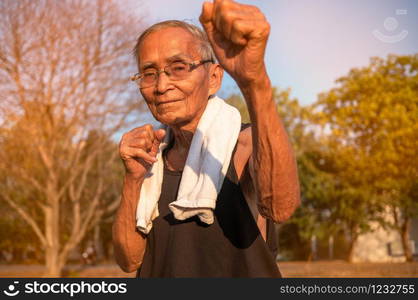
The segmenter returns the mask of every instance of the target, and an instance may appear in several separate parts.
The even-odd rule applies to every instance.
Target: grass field
[[[317,262],[280,262],[279,267],[282,273],[283,277],[301,277],[305,278],[320,277],[411,277],[418,278],[418,262],[408,263],[356,263],[352,264],[342,261],[319,261]],[[116,264],[100,264],[100,265],[84,267],[77,265],[72,265],[66,268],[64,277],[82,277],[86,278],[90,277],[110,278],[135,277],[135,273],[123,273]],[[20,278],[27,277],[42,277],[43,271],[43,266],[39,265],[0,265],[0,277],[16,277]]]

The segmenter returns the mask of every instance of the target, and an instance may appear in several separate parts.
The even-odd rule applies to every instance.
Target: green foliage
[[[248,110],[245,102],[241,95],[236,94],[232,94],[225,100],[226,102],[227,103],[237,108],[241,115],[241,122],[244,123],[251,123]]]
[[[385,204],[401,208],[403,216],[418,216],[418,199],[413,196],[413,190],[418,180],[418,164],[413,163],[418,155],[418,54],[407,56],[388,55],[387,59],[373,58],[368,67],[351,70],[348,75],[337,80],[338,86],[327,93],[321,95],[315,106],[321,109],[316,118],[321,124],[329,126],[331,131],[329,144],[333,152],[339,154],[339,169],[345,169],[346,175],[342,174],[344,181],[349,182],[360,190],[378,196],[385,196],[378,199]]]
[[[296,101],[289,101],[289,96],[284,92],[279,92],[278,110],[290,135],[297,157],[302,197],[302,205],[288,222],[281,226],[281,247],[289,253],[289,247],[294,247],[295,240],[306,251],[295,250],[295,258],[306,258],[310,239],[314,234],[320,241],[331,235],[341,240],[340,235],[346,236],[347,246],[339,242],[344,251],[351,248],[358,236],[371,231],[371,221],[376,221],[384,228],[396,227],[401,230],[401,219],[418,217],[418,165],[415,161],[418,156],[418,54],[407,56],[388,55],[387,59],[372,58],[369,66],[351,70],[348,75],[338,79],[336,87],[320,95],[318,101],[310,107],[299,107]],[[387,206],[398,212],[399,224],[388,223]]]
[[[372,58],[369,66],[351,70],[348,75],[337,80],[337,86],[326,93],[321,94],[318,101],[313,105],[311,119],[322,127],[322,143],[326,149],[324,154],[333,167],[330,173],[333,177],[332,187],[321,197],[333,205],[329,220],[343,226],[349,234],[353,243],[360,234],[370,231],[370,221],[377,221],[384,227],[401,225],[388,223],[389,219],[384,217],[387,206],[399,213],[399,218],[404,219],[418,216],[418,199],[414,193],[414,187],[418,181],[418,164],[413,162],[418,156],[418,54],[407,56],[388,55],[387,59]]]

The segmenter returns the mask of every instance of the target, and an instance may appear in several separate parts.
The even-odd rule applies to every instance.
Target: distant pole
[[[330,236],[328,240],[328,256],[331,261],[333,259],[334,245],[334,240],[333,236]]]
[[[311,245],[312,255],[312,259],[313,261],[317,260],[317,240],[315,235],[314,234],[311,238]]]

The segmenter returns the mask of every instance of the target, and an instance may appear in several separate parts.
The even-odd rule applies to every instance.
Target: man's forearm
[[[115,252],[115,258],[120,267],[126,272],[133,272],[141,265],[146,243],[145,238],[142,234],[136,230],[136,210],[142,181],[126,176],[125,175],[123,186],[121,201],[119,208],[116,215],[112,230],[113,236],[113,241]]]
[[[240,87],[246,101],[252,123],[252,139],[253,149],[252,156],[254,171],[254,180],[257,192],[258,207],[260,214],[277,222],[282,222],[288,219],[300,203],[300,194],[296,162],[293,153],[286,131],[278,114],[276,106],[273,100],[272,90],[269,78],[267,76],[261,76],[256,82]]]

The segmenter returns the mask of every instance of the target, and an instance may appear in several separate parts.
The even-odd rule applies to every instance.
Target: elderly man
[[[195,26],[179,21],[167,21],[153,25],[139,37],[135,50],[139,73],[134,77],[153,116],[167,127],[155,129],[149,124],[132,130],[124,135],[120,143],[120,154],[126,169],[121,201],[113,226],[113,236],[116,261],[125,272],[137,271],[138,277],[281,277],[275,259],[277,248],[275,244],[274,222],[281,223],[288,219],[300,203],[296,163],[285,130],[279,117],[272,96],[272,88],[263,60],[270,27],[263,14],[256,7],[227,0],[216,0],[212,3],[204,3],[200,19],[205,32]],[[250,114],[251,126],[242,125],[238,132],[232,148],[226,160],[227,171],[220,181],[216,202],[213,207],[213,219],[207,220],[201,212],[193,216],[181,218],[173,215],[181,177],[185,176],[190,150],[199,138],[201,119],[221,85],[223,70],[227,71],[236,82],[243,94]],[[158,169],[152,165],[163,163],[162,183],[153,186],[152,192],[158,196],[158,206],[151,210],[153,216],[150,223],[138,228],[138,216],[147,209],[146,201],[151,201],[144,195],[145,182],[158,177]],[[229,126],[227,118],[225,124],[221,124],[228,131]],[[183,209],[185,213],[192,211],[192,207]],[[219,145],[216,149],[222,152],[223,145]],[[207,135],[213,129],[209,127]],[[168,130],[171,137],[167,138]]]

